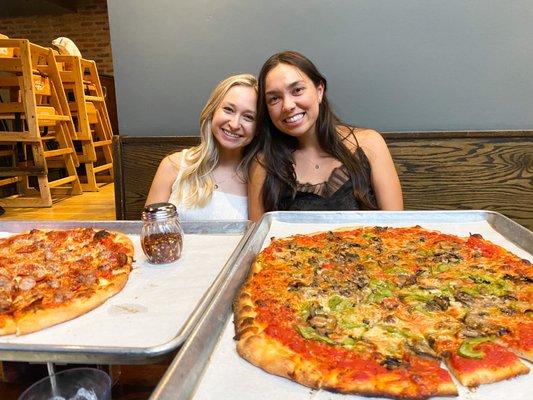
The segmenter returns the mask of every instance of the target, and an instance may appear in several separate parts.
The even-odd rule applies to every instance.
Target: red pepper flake
[[[145,253],[150,263],[159,264],[169,263],[178,259],[181,255],[182,243],[182,235],[178,233],[156,233],[143,237],[142,242],[142,246]]]

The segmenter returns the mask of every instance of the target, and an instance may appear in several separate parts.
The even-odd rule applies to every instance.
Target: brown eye
[[[268,104],[272,105],[278,102],[279,101],[279,97],[275,96],[272,96],[267,99]]]
[[[296,96],[297,95],[301,94],[304,90],[306,88],[302,87],[296,87],[293,92]]]

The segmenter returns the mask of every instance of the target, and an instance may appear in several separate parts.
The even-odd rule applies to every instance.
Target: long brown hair
[[[374,209],[378,207],[370,194],[371,180],[368,172],[370,169],[366,157],[360,157],[361,152],[352,153],[344,143],[337,130],[337,126],[345,126],[331,109],[326,95],[327,87],[327,82],[325,78],[311,61],[299,53],[292,51],[285,51],[273,55],[264,64],[259,74],[258,81],[259,90],[257,116],[257,132],[251,144],[251,150],[245,160],[249,163],[253,158],[258,159],[266,170],[267,174],[262,191],[264,211],[278,210],[280,202],[287,187],[294,197],[296,193],[296,176],[293,165],[293,153],[298,147],[298,140],[277,129],[269,116],[265,92],[265,83],[267,74],[279,64],[287,64],[295,67],[308,76],[316,87],[323,85],[324,91],[316,123],[317,138],[321,149],[331,156],[339,160],[347,168],[354,189],[353,194],[363,208]],[[262,154],[262,159],[257,158],[258,154]]]

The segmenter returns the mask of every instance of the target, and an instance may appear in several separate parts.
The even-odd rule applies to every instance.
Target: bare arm
[[[262,191],[263,185],[266,178],[266,171],[257,158],[255,158],[250,165],[248,188],[248,203],[249,219],[253,221],[259,220],[265,211],[263,206]],[[259,159],[263,159],[260,155]]]
[[[403,210],[403,199],[401,185],[391,156],[385,141],[379,133],[373,130],[365,130],[356,133],[358,140],[370,163],[371,169],[371,179],[377,202],[380,210]]]
[[[175,153],[164,158],[161,162],[153,179],[150,190],[147,197],[145,205],[161,202],[168,202],[171,193],[172,187],[178,173],[178,167],[181,153]]]

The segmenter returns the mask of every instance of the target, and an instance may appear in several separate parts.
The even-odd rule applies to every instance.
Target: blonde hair
[[[204,207],[211,198],[214,188],[214,181],[212,173],[218,163],[219,159],[218,149],[215,138],[213,136],[211,123],[214,113],[231,87],[240,86],[252,87],[257,93],[258,88],[256,79],[253,75],[247,74],[239,74],[227,78],[218,84],[212,92],[200,115],[200,132],[201,144],[181,153],[185,160],[180,164],[185,166],[181,172],[181,178],[176,185],[177,199],[187,207]],[[237,169],[242,177],[242,163],[242,161]]]

